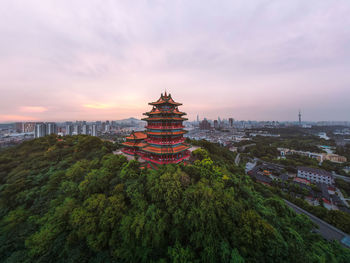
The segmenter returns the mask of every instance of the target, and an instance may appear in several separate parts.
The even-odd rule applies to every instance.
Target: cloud
[[[114,105],[99,103],[96,103],[92,104],[84,104],[83,107],[93,109],[109,109],[115,107]]]
[[[21,115],[28,112],[43,120],[57,120],[91,118],[122,118],[132,116],[141,117],[142,112],[147,109],[147,102],[155,100],[165,88],[170,89],[173,96],[183,103],[189,117],[193,118],[198,114],[212,118],[218,115],[237,118],[289,120],[299,109],[310,108],[310,115],[304,118],[316,120],[324,118],[349,119],[350,104],[343,101],[350,96],[350,76],[348,72],[350,65],[350,4],[348,0],[330,1],[308,0],[258,0],[216,1],[212,0],[174,1],[122,1],[78,0],[74,1],[64,0],[49,1],[33,0],[21,1],[3,0],[0,27],[1,40],[0,47],[0,113],[10,115]],[[281,107],[289,110],[277,110],[272,116],[270,111]],[[319,98],[319,103],[315,103],[315,98]],[[332,105],[342,105],[341,109]]]
[[[34,113],[42,113],[48,111],[48,108],[40,106],[24,106],[20,107],[20,109],[21,112]]]

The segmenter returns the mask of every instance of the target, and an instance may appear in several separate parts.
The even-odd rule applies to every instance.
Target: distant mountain
[[[116,120],[117,123],[130,123],[135,122],[133,123],[145,122],[141,120],[133,117],[131,117],[129,118],[120,120]]]

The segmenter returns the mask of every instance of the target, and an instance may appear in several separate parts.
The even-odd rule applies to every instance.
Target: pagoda
[[[186,113],[179,111],[178,107],[183,104],[174,101],[171,96],[172,95],[165,92],[156,102],[148,103],[152,106],[152,110],[143,114],[148,117],[141,119],[147,121],[146,130],[143,132],[132,132],[130,136],[126,137],[126,142],[123,143],[124,148],[122,149],[122,153],[133,156],[140,156],[143,161],[148,163],[147,167],[154,167],[158,165],[182,162],[190,156],[189,145],[184,143],[186,139],[182,136],[188,131],[184,131],[183,121],[187,120],[187,118],[183,117]]]
[[[141,155],[141,149],[147,145],[144,140],[148,137],[147,136],[144,132],[135,132],[133,131],[127,138],[126,136],[126,141],[123,143],[121,144],[125,147],[122,150],[123,153],[134,156]]]
[[[174,101],[169,93],[168,96],[166,92],[155,102],[148,103],[154,108],[150,111],[143,114],[148,117],[141,119],[147,121],[146,131],[147,137],[146,141],[149,144],[142,149],[143,153],[142,159],[155,164],[161,164],[178,163],[189,157],[190,153],[188,150],[190,146],[184,143],[185,139],[183,136],[187,131],[183,130],[183,121],[188,119],[183,117],[186,113],[179,111],[178,107],[183,104]]]

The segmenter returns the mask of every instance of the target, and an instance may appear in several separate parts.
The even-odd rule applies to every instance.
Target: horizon
[[[26,120],[12,121],[0,122],[0,124],[5,124],[24,123],[28,123],[32,122],[35,123],[44,122],[42,123],[48,122],[46,123],[53,122],[58,123],[73,122],[71,123],[86,121],[87,123],[91,123],[100,121],[104,122],[105,121],[116,121],[118,122],[123,121],[127,121],[131,119],[134,119],[140,121],[147,122],[140,119],[142,118],[131,117],[120,119],[100,119],[90,120],[80,119],[68,120],[70,119],[57,121],[55,120],[46,120],[34,121]],[[247,120],[235,119],[233,118],[235,123],[236,122],[268,122],[289,123],[297,123],[300,121],[296,120],[290,120],[292,121],[286,120],[261,120],[245,119]],[[304,124],[313,123],[320,123],[324,122],[333,123],[339,123],[343,122],[346,123],[350,123],[350,121],[346,120],[319,120],[315,121],[311,120],[303,120],[300,122]],[[214,122],[212,121],[219,119],[217,118],[213,118],[199,117],[200,121],[206,119],[209,121]],[[221,118],[221,116],[217,116],[220,117],[222,121],[223,120],[229,121],[228,120],[232,117],[227,117]],[[183,122],[197,122],[196,118],[192,119]]]
[[[257,0],[253,3],[224,1],[219,3],[212,1],[139,2],[135,3],[107,1],[60,1],[45,2],[37,0],[18,2],[4,0],[2,11],[3,22],[0,26],[0,80],[0,124],[23,121],[53,121],[57,122],[81,120],[91,121],[124,119],[132,116],[138,119],[151,108],[147,103],[157,100],[166,88],[176,101],[183,103],[180,109],[188,114],[189,120],[195,120],[198,113],[201,119],[232,118],[242,120],[296,122],[299,109],[301,109],[303,122],[322,121],[350,121],[350,103],[350,77],[348,73],[350,66],[350,2],[345,0],[333,1],[302,0],[274,1]]]

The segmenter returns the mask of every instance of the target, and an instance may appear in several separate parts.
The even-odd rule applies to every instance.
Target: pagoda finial
[[[164,92],[165,95],[163,96],[167,97],[167,93],[165,88],[165,94]]]

